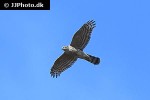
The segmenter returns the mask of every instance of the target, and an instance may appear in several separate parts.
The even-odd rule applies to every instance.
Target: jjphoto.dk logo
[[[4,7],[8,8],[9,6],[12,7],[45,7],[43,6],[45,5],[40,2],[36,3],[38,4],[33,4],[29,3],[25,4],[21,2],[22,3],[14,3],[8,4],[10,3],[4,3]]]
[[[8,2],[8,0],[6,0],[6,2],[5,3],[0,1],[1,6],[0,4],[0,10],[50,10],[50,0],[35,0],[31,2],[29,2],[26,0],[27,1],[17,2],[18,1],[12,2],[13,1]]]

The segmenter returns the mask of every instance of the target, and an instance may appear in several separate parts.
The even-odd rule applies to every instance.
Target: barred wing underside
[[[91,20],[89,21],[82,26],[75,34],[73,37],[72,41],[70,45],[78,49],[83,50],[86,46],[88,43],[90,39],[91,33],[92,31],[95,26],[95,21]]]
[[[76,56],[64,53],[55,61],[55,62],[51,69],[51,73],[50,71],[51,76],[58,78],[56,77],[59,76],[61,73],[62,72],[68,68],[72,66],[71,65],[77,60],[77,57]]]

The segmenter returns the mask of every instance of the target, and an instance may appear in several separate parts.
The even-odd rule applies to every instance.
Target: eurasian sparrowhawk
[[[91,20],[86,23],[77,31],[73,37],[73,38],[70,45],[68,46],[66,46],[62,47],[62,50],[64,50],[64,53],[57,59],[52,67],[50,72],[51,76],[55,77],[59,76],[62,72],[71,66],[78,58],[85,59],[87,61],[92,63],[96,65],[100,63],[100,58],[96,57],[95,57],[84,52],[83,51],[83,50],[86,46],[88,43],[89,42],[92,31],[95,26],[95,21]]]

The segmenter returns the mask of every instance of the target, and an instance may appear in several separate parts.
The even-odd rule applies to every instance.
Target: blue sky
[[[91,1],[83,0],[74,0],[70,1],[66,0],[51,0],[51,10],[40,11],[0,11],[0,84],[0,100],[149,100],[150,98],[149,94],[150,86],[150,65],[149,61],[150,55],[150,0],[89,0]],[[93,32],[90,42],[84,51],[88,53],[101,58],[101,64],[96,66],[83,60],[78,60],[71,68],[67,70],[58,78],[52,78],[49,73],[50,69],[54,62],[63,52],[60,47],[69,44],[74,33],[86,22],[92,19],[96,20],[96,27]]]

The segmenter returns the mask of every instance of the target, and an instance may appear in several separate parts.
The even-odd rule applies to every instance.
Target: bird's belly
[[[77,54],[78,57],[82,59],[86,58],[88,56],[82,51],[78,51]]]
[[[66,54],[73,55],[77,55],[76,52],[69,51],[65,51]]]

